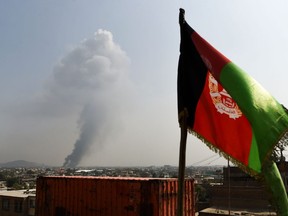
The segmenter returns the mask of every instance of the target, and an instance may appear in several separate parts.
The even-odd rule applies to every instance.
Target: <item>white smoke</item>
[[[51,161],[52,157],[54,162],[59,161],[65,151],[67,156],[64,163],[65,166],[72,167],[78,166],[84,156],[91,152],[90,150],[93,144],[93,151],[101,151],[103,146],[114,141],[119,133],[122,125],[121,120],[130,106],[132,87],[129,76],[129,71],[130,61],[125,52],[114,42],[111,32],[99,29],[93,37],[82,41],[61,58],[54,68],[42,91],[37,96],[30,99],[25,98],[16,102],[11,106],[7,106],[6,110],[5,121],[9,123],[4,131],[1,132],[3,143],[1,150],[7,154],[22,158],[38,158],[39,161]]]
[[[90,101],[94,96],[100,97],[119,88],[123,88],[123,85],[127,80],[129,60],[125,53],[118,45],[114,43],[112,35],[109,31],[99,29],[95,34],[93,38],[83,40],[80,44],[63,57],[59,63],[55,66],[53,76],[48,82],[44,100],[50,103],[57,103],[57,108],[64,107],[66,113],[69,106],[75,107],[77,105],[81,106]]]
[[[95,34],[94,38],[84,40],[80,45],[72,50],[68,55],[64,57],[54,70],[54,76],[48,86],[49,97],[55,97],[63,103],[62,106],[69,110],[69,107],[81,107],[82,109],[78,123],[80,133],[79,138],[75,141],[73,151],[65,158],[64,166],[73,167],[77,166],[92,144],[101,146],[109,132],[113,131],[114,125],[118,125],[117,118],[123,107],[121,105],[127,98],[128,91],[125,90],[129,84],[127,74],[129,63],[129,59],[117,44],[115,44],[111,33],[104,30],[98,30]]]

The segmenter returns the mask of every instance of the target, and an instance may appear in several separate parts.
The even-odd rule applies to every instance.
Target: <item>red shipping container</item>
[[[176,216],[177,212],[177,195],[178,183],[177,179],[165,178],[161,179],[151,178],[95,177],[81,177],[77,176],[65,177],[67,176],[57,177],[51,176],[49,177],[40,177],[37,179],[36,198],[36,216]],[[184,216],[195,216],[194,183],[193,179],[185,179]]]

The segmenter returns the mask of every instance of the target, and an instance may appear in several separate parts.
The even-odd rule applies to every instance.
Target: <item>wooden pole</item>
[[[187,132],[187,117],[188,113],[186,111],[182,118],[180,123],[181,131],[180,145],[179,156],[178,176],[178,187],[177,206],[177,216],[183,216],[183,202],[185,191],[185,176],[186,156],[186,152]]]
[[[231,189],[230,174],[230,157],[228,157],[228,171],[227,169],[228,173],[228,215],[230,216],[231,214]]]

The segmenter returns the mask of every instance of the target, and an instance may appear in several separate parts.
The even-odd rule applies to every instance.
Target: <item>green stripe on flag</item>
[[[259,151],[256,139],[255,138],[254,133],[253,133],[251,146],[250,149],[249,160],[248,160],[249,162],[248,167],[249,167],[254,170],[258,173],[262,172],[261,171],[261,162],[259,156]]]
[[[288,125],[288,117],[283,108],[260,84],[232,62],[229,62],[222,70],[220,76],[220,82],[222,85],[237,103],[239,107],[250,123],[253,129],[254,135],[250,153],[249,162],[252,162],[257,154],[257,150],[260,160],[255,162],[256,169],[258,162],[262,163],[266,158],[268,153],[270,153],[279,140],[280,136],[285,132]]]

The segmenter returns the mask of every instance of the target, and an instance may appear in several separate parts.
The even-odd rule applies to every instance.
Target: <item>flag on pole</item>
[[[182,20],[180,12],[180,26],[181,34],[180,55],[178,69],[178,111],[179,123],[184,113],[188,113],[188,117],[187,122],[189,130],[208,145],[209,147],[225,156],[229,156],[231,160],[247,172],[253,175],[259,175],[262,171],[262,167],[270,156],[276,144],[287,136],[288,126],[288,116],[283,106],[276,101],[261,85],[245,72],[213,47],[188,25],[184,18],[184,12]]]

